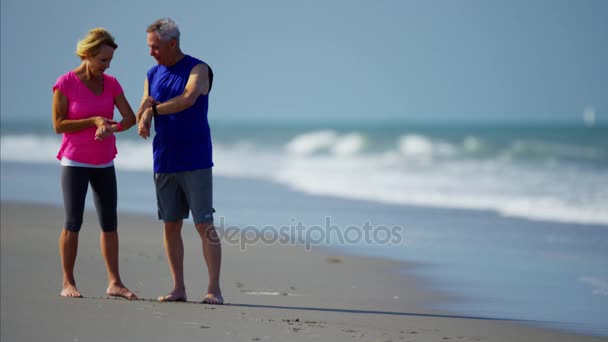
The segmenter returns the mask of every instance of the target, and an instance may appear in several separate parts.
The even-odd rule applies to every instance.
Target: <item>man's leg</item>
[[[164,222],[164,244],[167,257],[174,284],[174,288],[169,294],[158,298],[159,301],[186,301],[186,294],[183,270],[184,248],[181,232],[183,221],[168,222]]]
[[[207,267],[209,280],[207,294],[202,302],[212,304],[223,304],[223,300],[220,288],[220,279],[221,257],[222,256],[221,245],[219,237],[212,222],[201,223],[196,224],[196,228],[201,238],[203,254]]]

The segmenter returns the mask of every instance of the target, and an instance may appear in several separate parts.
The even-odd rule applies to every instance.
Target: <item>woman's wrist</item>
[[[122,126],[120,122],[119,121],[116,125],[116,132],[119,132],[123,130]]]

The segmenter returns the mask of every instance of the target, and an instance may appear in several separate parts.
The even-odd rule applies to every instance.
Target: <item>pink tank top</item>
[[[53,88],[53,92],[59,90],[67,98],[68,106],[66,119],[74,120],[100,116],[113,119],[114,107],[114,98],[124,92],[115,77],[103,74],[104,88],[102,94],[96,95],[80,80],[74,72],[71,71],[59,77]],[[96,127],[89,127],[80,131],[63,134],[61,146],[57,156],[60,161],[63,156],[73,161],[97,165],[111,162],[117,154],[114,134],[101,141],[95,140]]]

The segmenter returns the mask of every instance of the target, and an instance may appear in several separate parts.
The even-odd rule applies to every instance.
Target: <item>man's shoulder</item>
[[[160,65],[156,65],[152,67],[147,71],[147,75],[149,78],[151,77],[159,71]]]
[[[153,66],[149,69],[148,68],[148,73],[157,71],[160,67],[160,64],[159,66],[158,64]]]
[[[186,58],[188,58],[190,64],[194,67],[202,64],[203,65],[209,68],[211,67],[204,61],[198,58],[194,57],[190,55],[186,55]]]

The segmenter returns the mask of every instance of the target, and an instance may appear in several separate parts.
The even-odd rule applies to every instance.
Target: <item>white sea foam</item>
[[[476,138],[472,136],[466,136],[463,142],[463,148],[468,152],[475,152],[481,149],[483,145],[482,145],[481,141]]]
[[[309,155],[321,150],[325,150],[333,146],[337,139],[337,132],[330,130],[323,130],[321,131],[317,131],[300,135],[291,140],[286,146],[286,150],[290,153],[298,155]]]
[[[58,138],[49,136],[47,137],[43,137],[26,134],[27,135],[15,136],[3,136],[0,141],[0,160],[7,161],[30,162],[35,163],[40,162],[44,163],[57,162],[56,155],[59,149],[61,140]]]
[[[411,134],[400,137],[399,144],[399,149],[402,154],[409,157],[422,158],[431,158],[434,151],[434,147],[431,141],[425,137],[420,135]]]
[[[352,133],[339,137],[331,147],[331,151],[334,155],[343,157],[348,156],[353,156],[359,153],[363,148],[365,144],[364,137],[360,134],[355,133]]]
[[[388,149],[377,151],[366,150],[366,137],[359,133],[340,134],[334,131],[322,130],[296,136],[283,146],[263,147],[250,140],[233,141],[229,144],[214,142],[214,172],[220,176],[253,178],[278,182],[307,193],[397,204],[452,208],[492,210],[506,216],[540,220],[592,224],[608,224],[608,189],[597,184],[608,184],[608,176],[605,172],[540,164],[533,166],[517,163],[497,155],[492,158],[478,159],[461,157],[469,151],[476,151],[484,144],[475,137],[467,137],[458,145],[416,134],[401,135]],[[59,137],[26,135],[8,135],[1,138],[1,161],[59,163],[55,158],[60,142]],[[119,152],[115,164],[118,169],[148,171],[152,170],[152,149],[150,141],[122,139],[117,142]],[[561,146],[562,153],[570,148]]]
[[[451,144],[447,142],[439,140],[435,141],[425,136],[416,134],[408,134],[400,137],[398,144],[398,149],[403,156],[410,161],[420,164],[429,165],[438,158],[448,158],[457,155],[457,148]]]

